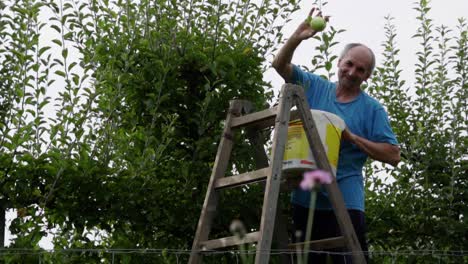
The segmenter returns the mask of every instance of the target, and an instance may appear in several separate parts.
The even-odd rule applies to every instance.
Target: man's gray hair
[[[346,45],[340,55],[339,59],[342,59],[352,48],[360,46],[365,47],[369,52],[371,56],[371,63],[370,72],[371,74],[374,70],[376,62],[375,56],[372,50],[365,45],[360,43],[350,43]]]

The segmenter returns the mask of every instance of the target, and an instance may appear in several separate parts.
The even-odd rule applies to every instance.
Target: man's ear
[[[364,81],[367,81],[370,77],[372,74],[372,72],[367,72],[366,77],[365,76]]]
[[[371,74],[369,74],[365,77],[364,81],[366,81],[370,78]]]

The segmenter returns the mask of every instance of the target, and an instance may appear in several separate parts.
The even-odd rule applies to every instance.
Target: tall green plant
[[[387,108],[402,151],[403,162],[394,170],[382,166],[367,168],[374,172],[378,169],[390,177],[384,180],[378,177],[372,177],[367,181],[369,202],[369,237],[375,250],[393,251],[404,250],[409,255],[397,257],[398,261],[423,263],[441,260],[447,263],[457,263],[464,257],[440,257],[440,252],[425,256],[419,254],[423,251],[453,251],[466,250],[466,221],[463,216],[467,211],[460,208],[466,205],[466,182],[464,178],[466,163],[466,114],[463,110],[466,98],[464,83],[466,72],[460,62],[466,60],[466,24],[462,18],[460,22],[458,36],[453,36],[453,31],[444,26],[435,27],[429,16],[430,7],[427,1],[419,1],[415,9],[418,13],[417,18],[421,24],[415,37],[420,41],[420,50],[416,53],[418,61],[415,65],[415,81],[413,87],[408,87],[401,81],[398,56],[399,50],[395,45],[395,28],[389,19],[386,28],[386,41],[384,45],[384,63],[377,68],[376,75],[370,87],[370,92],[383,101]],[[384,257],[378,261],[392,261],[396,258]]]
[[[18,246],[36,247],[42,233],[40,226],[43,222],[37,207],[32,204],[37,204],[40,196],[40,190],[43,186],[40,178],[31,173],[36,170],[41,158],[42,137],[46,129],[44,125],[46,119],[44,111],[49,99],[46,95],[47,71],[42,68],[43,62],[39,59],[44,52],[39,43],[39,31],[44,25],[38,18],[38,11],[43,5],[37,1],[17,2],[6,2],[1,11],[1,43],[0,60],[2,61],[0,78],[4,92],[2,96],[2,113],[0,126],[1,132],[0,145],[1,165],[2,171],[0,179],[2,190],[2,209],[19,208],[21,213],[29,213],[30,217],[26,219],[17,218],[12,224],[13,233],[21,232],[23,234],[17,238]]]

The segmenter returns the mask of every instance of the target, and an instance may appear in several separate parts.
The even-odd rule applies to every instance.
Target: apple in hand
[[[326,26],[326,20],[323,18],[319,16],[315,17],[312,18],[310,17],[309,16],[308,21],[310,26],[314,31],[319,32],[324,30]]]

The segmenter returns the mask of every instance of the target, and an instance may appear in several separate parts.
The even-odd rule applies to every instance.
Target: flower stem
[[[241,259],[243,264],[247,264],[252,262],[250,262],[250,257],[247,257],[245,248],[245,244],[241,244],[240,247],[240,253]]]
[[[308,260],[309,252],[308,253],[310,244],[306,242],[310,241],[312,232],[313,220],[317,195],[316,191],[312,189],[311,194],[310,200],[309,211],[307,221],[307,225],[306,234],[304,242],[305,242],[304,249],[303,254],[304,252],[304,263],[307,264]]]
[[[300,245],[296,245],[297,262],[299,264],[304,264],[303,260],[302,259],[302,254],[304,253],[301,253]]]

